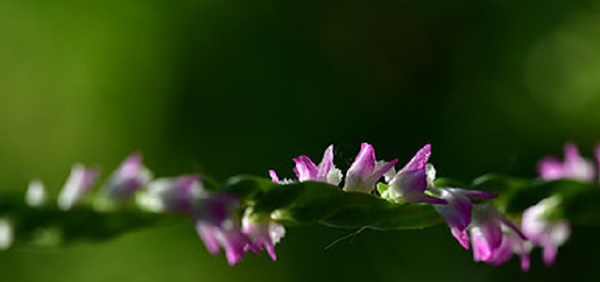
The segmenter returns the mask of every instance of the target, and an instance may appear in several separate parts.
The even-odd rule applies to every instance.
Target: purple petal
[[[564,149],[565,159],[564,163],[565,177],[574,179],[578,179],[584,181],[593,181],[595,177],[595,172],[592,164],[585,159],[581,156],[577,147],[574,143],[566,143]]]
[[[232,218],[232,214],[239,203],[239,200],[235,197],[230,195],[224,194],[210,194],[200,199],[198,204],[199,208],[195,209],[195,213],[194,216],[199,219],[209,222],[214,225],[219,226],[228,220]]]
[[[501,219],[502,215],[492,206],[488,204],[474,206],[476,207],[473,211],[473,221],[474,226],[472,229],[472,233],[480,233],[484,239],[491,250],[498,248],[502,242],[503,234],[501,227]]]
[[[415,202],[434,204],[437,205],[446,205],[447,203],[447,201],[443,199],[441,199],[427,195],[424,194],[421,199]]]
[[[270,257],[273,261],[277,261],[277,256],[275,251],[274,246],[272,243],[267,241],[266,243],[265,241],[265,248]]]
[[[498,266],[505,263],[506,262],[513,256],[513,242],[512,242],[510,237],[505,235],[500,246],[494,250],[493,255],[489,260],[488,262],[493,265]]]
[[[442,188],[442,198],[447,201],[447,205],[435,205],[434,207],[443,218],[446,222],[451,228],[455,228],[462,231],[470,224],[471,220],[471,214],[472,206],[471,201],[468,197],[461,193],[454,190],[459,190],[457,189],[446,189]]]
[[[431,144],[427,144],[419,150],[411,160],[407,163],[403,169],[408,170],[416,170],[425,169],[425,167],[430,157],[431,153]]]
[[[469,198],[469,199],[474,200],[480,200],[493,199],[498,198],[496,194],[485,191],[475,190],[466,190],[460,189],[460,193],[461,193]]]
[[[296,164],[294,171],[299,181],[307,181],[316,179],[318,171],[318,167],[312,161],[309,157],[303,155],[293,159]]]
[[[564,153],[565,161],[566,163],[573,162],[579,162],[582,158],[578,148],[576,144],[569,142],[564,145]]]
[[[565,177],[565,172],[562,163],[557,159],[552,157],[548,157],[541,160],[538,164],[538,174],[542,179],[547,180],[559,179]]]
[[[521,264],[520,264],[522,271],[526,272],[529,271],[530,267],[530,258],[529,253],[525,252],[521,254]]]
[[[467,234],[466,230],[462,230],[462,231],[457,228],[453,227],[451,227],[451,232],[454,238],[459,242],[461,246],[467,250],[469,250],[469,238]]]
[[[474,261],[486,261],[490,259],[492,255],[492,249],[489,243],[485,238],[483,234],[476,229],[471,230],[471,239],[473,246],[473,257]]]
[[[215,234],[215,228],[197,221],[196,225],[196,229],[198,234],[204,243],[209,252],[214,255],[219,253],[219,244],[217,238],[217,234]]]
[[[280,180],[277,174],[274,170],[269,170],[269,175],[272,181],[276,183],[280,183]]]
[[[346,178],[344,186],[344,190],[349,191],[359,191],[369,193],[374,187],[375,183],[370,183],[376,164],[376,159],[373,147],[367,143],[361,143],[361,149],[354,161],[351,165],[346,174]]]
[[[142,159],[141,154],[137,153],[133,153],[124,160],[119,169],[121,174],[124,176],[133,177],[135,177],[140,169],[142,164]]]
[[[235,230],[225,231],[224,234],[224,239],[223,246],[225,250],[227,260],[230,265],[234,265],[242,259],[244,255],[245,251],[245,247],[248,241],[248,240],[243,234],[239,232],[236,228]]]
[[[425,197],[424,193],[427,187],[427,176],[425,170],[406,170],[402,169],[390,182],[389,185],[393,192],[394,193],[403,198],[403,200],[410,202],[417,202],[421,201]]]
[[[555,262],[558,250],[557,246],[552,244],[549,244],[543,247],[543,259],[544,263],[546,266],[550,266],[554,264]]]
[[[333,157],[334,159],[333,150],[333,145],[329,145],[331,146],[328,146],[324,153],[322,160],[319,165],[318,167],[318,171],[316,177],[319,181],[325,181],[327,180],[327,176],[333,164]]]
[[[151,172],[142,165],[142,156],[138,153],[134,153],[127,157],[118,168],[111,176],[108,182],[107,191],[110,198],[117,200],[125,200],[131,197],[136,191],[149,183],[152,177]]]
[[[71,172],[59,196],[58,201],[59,208],[66,210],[70,209],[71,207],[82,199],[88,191],[91,186],[96,179],[98,175],[98,171],[95,169],[86,169],[83,165],[79,164],[75,164],[72,168]]]
[[[348,175],[347,179],[350,178],[354,178],[361,179],[369,176],[372,172],[374,168],[376,163],[376,159],[374,149],[371,144],[365,143],[361,143],[361,149],[359,153],[352,164],[347,173]]]

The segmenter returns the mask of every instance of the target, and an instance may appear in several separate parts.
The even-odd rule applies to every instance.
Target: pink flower
[[[434,205],[435,208],[449,226],[452,234],[465,249],[469,249],[469,240],[465,230],[471,224],[472,214],[472,200],[492,199],[498,197],[494,194],[483,191],[458,189],[456,188],[440,188],[440,197],[448,203],[444,205]]]
[[[564,219],[559,219],[553,220],[547,218],[547,214],[551,212],[560,205],[560,198],[553,196],[543,200],[523,212],[522,221],[522,231],[534,244],[543,247],[543,261],[548,266],[554,264],[559,247],[563,245],[569,238],[571,229],[568,221]]]
[[[596,174],[595,169],[592,163],[581,156],[577,147],[574,143],[567,143],[564,147],[564,161],[560,161],[559,159],[552,157],[543,158],[538,164],[538,173],[540,177],[545,180],[564,179],[564,178],[582,180],[580,181],[590,182],[594,181]],[[595,150],[598,157],[600,153],[599,147]]]
[[[499,265],[504,263],[509,260],[512,254],[516,253],[521,255],[523,270],[528,270],[529,266],[529,251],[526,245],[527,238],[512,222],[507,219],[495,208],[489,204],[473,205],[473,217],[472,222],[468,229],[473,250],[473,257],[476,262],[480,261],[495,265]],[[457,235],[461,237],[468,237],[466,230]]]
[[[246,247],[247,250],[257,253],[265,249],[273,261],[277,261],[277,258],[274,247],[283,237],[285,234],[285,228],[281,225],[276,223],[267,217],[261,217],[253,216],[250,209],[247,209],[242,220],[242,233],[246,235],[250,239],[249,243]]]
[[[429,188],[433,188],[433,183],[435,176],[435,170],[432,165],[427,164],[431,154],[431,144],[427,144],[418,151],[415,155],[389,182],[388,194],[384,196],[398,202],[424,202],[436,204],[446,204],[445,200],[433,197],[424,193]]]
[[[151,173],[142,163],[142,158],[140,154],[136,153],[127,157],[115,172],[109,177],[107,188],[107,192],[110,197],[114,199],[125,199],[130,197],[135,192],[149,183],[152,177]]]
[[[299,182],[310,181],[315,181],[328,183],[333,185],[337,185],[341,182],[342,176],[341,171],[334,166],[333,161],[333,145],[329,145],[326,149],[322,159],[318,166],[307,156],[303,155],[293,159],[296,165],[294,170]],[[287,183],[291,180],[284,179],[282,181],[274,170],[269,170],[269,174],[272,180],[277,183]]]
[[[395,159],[389,162],[381,161],[376,161],[375,152],[373,146],[367,143],[362,143],[360,152],[358,154],[346,174],[346,178],[344,188],[345,191],[355,191],[369,193],[375,188],[375,184],[389,171],[390,171],[399,160]]]

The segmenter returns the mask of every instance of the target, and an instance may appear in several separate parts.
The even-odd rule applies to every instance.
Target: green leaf
[[[413,229],[422,228],[439,223],[441,219],[433,207],[425,204],[396,204],[373,195],[356,192],[344,192],[339,188],[329,184],[317,182],[303,182],[284,185],[276,185],[255,202],[252,210],[256,213],[269,213],[273,212],[278,221],[288,224],[302,224],[319,223],[330,226],[345,228],[365,227],[382,230],[395,229]]]

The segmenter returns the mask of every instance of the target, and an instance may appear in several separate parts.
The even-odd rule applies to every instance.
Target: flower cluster
[[[388,161],[377,160],[373,146],[367,143],[363,143],[359,152],[354,161],[346,172],[343,190],[349,192],[372,193],[378,182],[382,180],[385,187],[379,196],[395,203],[415,203],[432,204],[450,228],[452,234],[466,250],[472,246],[474,260],[499,265],[509,260],[513,253],[521,254],[523,270],[529,268],[529,257],[525,247],[527,243],[525,236],[518,227],[500,213],[495,207],[488,203],[482,204],[473,204],[472,201],[494,199],[496,195],[485,191],[469,190],[450,187],[435,187],[435,181],[436,171],[433,165],[428,162],[431,155],[431,144],[426,144],[398,171],[394,168],[399,159]],[[333,165],[333,146],[329,146],[326,150],[322,161],[317,167],[308,156],[300,156],[294,159],[296,166],[294,170],[298,181],[316,181],[339,185],[342,173]],[[269,173],[273,181],[279,183],[289,183],[293,180],[287,179],[282,182],[272,169]]]
[[[549,216],[561,208],[562,199],[558,194],[544,199],[535,205],[530,207],[523,212],[521,226],[524,233],[531,241],[529,248],[540,246],[543,250],[543,260],[546,265],[553,265],[556,259],[558,248],[566,242],[570,236],[571,231],[570,222],[566,219],[553,217]],[[600,168],[600,146],[595,147],[596,168],[593,162],[581,156],[578,147],[573,143],[567,143],[564,147],[564,161],[554,157],[546,157],[539,161],[538,166],[538,174],[541,179],[545,180],[568,179],[590,183],[594,183],[598,177],[597,169]]]
[[[131,154],[120,165],[108,178],[102,190],[95,197],[95,207],[102,209],[112,208],[133,199],[138,208],[150,212],[160,213],[167,212],[184,214],[193,220],[198,234],[211,254],[217,254],[222,247],[230,265],[236,264],[247,252],[257,253],[265,249],[272,259],[276,260],[274,247],[285,234],[285,228],[266,217],[251,216],[249,212],[242,218],[236,215],[241,203],[234,195],[211,192],[204,188],[201,178],[197,175],[188,175],[154,179],[152,173],[143,164],[141,154]],[[57,204],[60,209],[66,211],[90,198],[91,188],[99,175],[99,170],[95,168],[88,168],[80,164],[75,164],[59,195]],[[46,191],[43,183],[38,179],[31,181],[25,197],[26,203],[33,208],[47,204]],[[6,220],[0,218],[0,249],[8,247],[12,241],[12,227]]]
[[[362,143],[359,152],[345,173],[334,164],[334,145],[327,147],[320,162],[316,164],[310,157],[303,155],[293,158],[295,179],[280,178],[274,170],[268,170],[273,183],[265,181],[273,187],[294,188],[286,184],[310,181],[325,183],[336,187],[345,193],[362,193],[381,198],[398,205],[410,204],[419,207],[430,207],[436,211],[449,227],[450,233],[465,250],[472,250],[473,260],[498,266],[510,260],[515,254],[520,256],[522,270],[527,271],[530,266],[530,252],[534,247],[543,248],[543,261],[548,266],[555,262],[558,248],[566,242],[570,235],[570,223],[567,219],[555,217],[560,211],[563,199],[558,195],[548,197],[509,219],[500,211],[502,207],[496,207],[496,195],[489,192],[436,185],[436,170],[430,162],[431,145],[426,144],[403,166],[397,170],[398,159],[387,161],[377,159],[372,144]],[[75,163],[57,199],[57,207],[64,212],[76,206],[88,203],[94,208],[105,210],[131,204],[144,211],[154,213],[180,213],[193,221],[197,232],[211,254],[218,254],[222,248],[229,264],[233,265],[240,261],[247,252],[258,253],[265,251],[274,262],[277,258],[275,247],[287,232],[275,213],[255,212],[255,199],[245,199],[241,196],[207,189],[204,185],[201,176],[193,174],[173,177],[155,178],[152,173],[144,164],[140,154],[131,154],[109,176],[96,197],[90,197],[93,184],[98,180],[99,170]],[[582,157],[574,144],[566,144],[564,160],[549,157],[541,160],[538,165],[539,176],[543,181],[567,178],[590,183],[595,182],[598,177],[597,169],[592,162]],[[48,205],[48,197],[43,183],[39,180],[32,180],[25,196],[25,203],[32,208]],[[0,249],[6,249],[11,245],[14,236],[12,224],[8,218],[0,218]],[[600,168],[600,146],[596,150],[596,165]]]

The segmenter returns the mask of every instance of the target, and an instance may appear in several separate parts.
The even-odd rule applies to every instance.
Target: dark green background
[[[29,179],[39,176],[57,194],[74,161],[101,165],[105,175],[132,151],[140,150],[159,177],[197,171],[222,179],[240,173],[265,175],[268,168],[275,168],[284,176],[292,176],[292,157],[303,153],[318,159],[328,144],[336,144],[336,164],[347,168],[363,140],[374,144],[380,158],[406,160],[427,141],[433,144],[433,160],[440,175],[467,180],[489,171],[534,177],[536,160],[546,154],[560,154],[564,141],[577,141],[587,157],[600,137],[600,3],[596,1],[500,1],[306,1],[245,0],[173,1],[37,1],[1,0],[0,5],[0,188],[24,191]],[[222,256],[210,257],[190,224],[136,232],[102,244],[85,244],[56,249],[12,249],[0,255],[2,281],[483,281],[594,280],[598,250],[598,228],[575,228],[573,238],[560,251],[556,267],[542,268],[538,250],[533,253],[533,271],[521,275],[516,259],[501,268],[472,263],[470,253],[460,248],[444,226],[420,231],[398,232],[366,231],[325,251],[326,245],[351,231],[316,226],[292,228],[277,250],[281,261],[273,263],[263,254],[249,257],[231,269]]]

